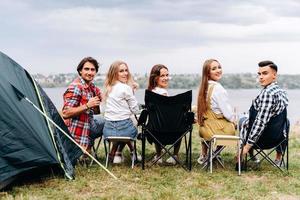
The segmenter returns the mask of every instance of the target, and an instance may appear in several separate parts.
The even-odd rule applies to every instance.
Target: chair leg
[[[134,168],[135,162],[137,159],[137,154],[136,145],[136,141],[133,141],[134,145],[133,143],[134,147],[133,145],[133,152],[130,153],[132,153],[131,157],[132,163],[131,168]]]
[[[238,175],[241,175],[241,151],[240,146],[241,148],[240,139],[238,142]]]
[[[142,170],[146,169],[145,168],[145,134],[146,133],[142,132]]]
[[[191,172],[192,168],[192,129],[189,134],[189,169]]]
[[[286,169],[288,172],[289,162],[289,142],[287,138],[286,149]]]
[[[209,152],[209,159],[210,173],[212,173],[212,159],[213,161],[212,155],[212,151],[213,143],[216,141],[212,140],[210,143]]]
[[[184,139],[185,143],[186,157],[186,162],[185,160],[187,166],[189,163],[188,164],[189,160],[189,156],[188,158],[189,154],[188,155],[189,152],[188,143],[185,135]]]
[[[106,140],[104,140],[104,144],[106,157],[106,169],[108,167],[109,159],[109,154],[110,146],[110,142]],[[108,150],[107,147],[107,142],[108,144]]]

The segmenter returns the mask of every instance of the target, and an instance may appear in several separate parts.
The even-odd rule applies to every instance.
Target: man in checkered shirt
[[[62,112],[63,117],[68,128],[75,141],[83,147],[89,152],[93,143],[95,138],[101,136],[105,120],[99,116],[94,116],[94,114],[100,114],[100,110],[99,106],[102,99],[100,89],[94,85],[93,81],[95,76],[98,71],[99,67],[98,63],[93,57],[87,57],[82,59],[77,68],[77,71],[79,75],[68,87],[64,95],[64,104]]]
[[[276,81],[277,77],[277,66],[271,61],[263,61],[259,63],[258,76],[260,84],[263,88],[257,97],[253,100],[252,104],[253,108],[257,111],[257,114],[254,121],[250,131],[249,130],[249,119],[245,120],[242,124],[240,134],[242,138],[245,145],[243,148],[243,153],[242,158],[250,151],[253,144],[257,142],[264,129],[271,118],[272,117],[278,115],[285,110],[288,105],[288,98],[286,92],[279,87]],[[275,162],[281,160],[282,155],[281,151],[277,148]]]

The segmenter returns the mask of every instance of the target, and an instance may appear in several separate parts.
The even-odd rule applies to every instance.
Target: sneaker
[[[152,161],[153,163],[156,162],[156,164],[162,164],[163,162],[162,158],[161,158],[157,160],[157,159],[159,156],[155,155]],[[157,160],[157,161],[156,161]]]
[[[274,162],[276,166],[281,167],[281,160],[279,160],[275,159]]]
[[[113,163],[115,164],[119,164],[123,162],[124,162],[124,158],[121,152],[116,152],[115,157],[114,155]]]
[[[205,156],[199,156],[199,159],[198,157],[197,162],[201,165],[202,165],[207,161],[207,157]]]
[[[172,157],[170,157],[166,160],[166,164],[167,163],[171,165],[176,165],[177,164],[176,160]],[[174,157],[178,158],[177,159],[179,158],[175,155]]]
[[[252,161],[257,164],[261,163],[260,162],[260,160],[256,157],[252,157],[251,160]]]

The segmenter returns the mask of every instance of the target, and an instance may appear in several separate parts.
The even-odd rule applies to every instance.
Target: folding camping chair
[[[129,142],[133,142],[134,146],[133,148],[134,148],[133,152],[131,152],[131,168],[133,168],[136,160],[137,160],[136,142],[136,141],[135,137],[134,139],[130,137],[118,136],[111,136],[104,138],[104,144],[106,159],[106,168],[108,167],[109,161],[109,153],[111,149],[111,143],[116,142],[125,142],[123,143]]]
[[[286,109],[278,115],[271,117],[264,130],[258,140],[253,146],[254,154],[248,160],[246,154],[246,160],[245,166],[247,170],[247,162],[255,157],[259,155],[261,156],[260,163],[264,160],[268,161],[271,165],[283,172],[285,168],[288,172],[288,163],[289,159],[288,154],[289,127],[290,126],[289,121],[287,117],[287,111]],[[272,160],[269,156],[276,150],[282,152],[282,157],[280,161],[279,165]],[[256,116],[257,112],[252,106],[249,112],[249,127],[252,127],[254,120]]]
[[[158,144],[164,151],[150,166],[157,162],[160,158],[166,154],[168,154],[173,157],[176,163],[180,164],[183,168],[187,170],[191,170],[191,166],[192,144],[192,126],[194,119],[194,113],[190,112],[191,110],[192,95],[192,91],[188,91],[184,93],[169,97],[160,95],[152,92],[146,89],[145,94],[145,108],[142,112],[140,116],[138,125],[141,125],[142,129],[142,169],[146,168],[145,167],[145,159],[146,137],[149,142],[153,142]],[[173,155],[170,151],[183,137],[185,140],[185,150],[186,156],[185,163],[181,163],[181,162],[177,157]],[[170,145],[167,149],[166,145]],[[187,135],[189,135],[188,140]]]

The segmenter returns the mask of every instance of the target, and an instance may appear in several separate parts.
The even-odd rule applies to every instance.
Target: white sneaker
[[[163,162],[162,158],[159,159],[157,160],[157,158],[160,156],[155,155],[152,161],[154,163],[156,161],[156,164],[162,164]],[[157,161],[156,160],[157,160]]]
[[[169,157],[166,161],[166,163],[173,165],[176,165],[177,163],[175,159],[173,157]],[[177,156],[173,156],[176,157],[178,160]]]
[[[117,152],[114,157],[113,162],[115,164],[119,164],[123,162],[124,162],[124,158],[121,152]]]
[[[197,162],[201,165],[202,165],[206,162],[207,158],[208,157],[200,156],[199,157],[197,160]]]
[[[274,162],[276,166],[281,167],[281,162],[282,164],[281,160],[279,160],[275,159]]]

